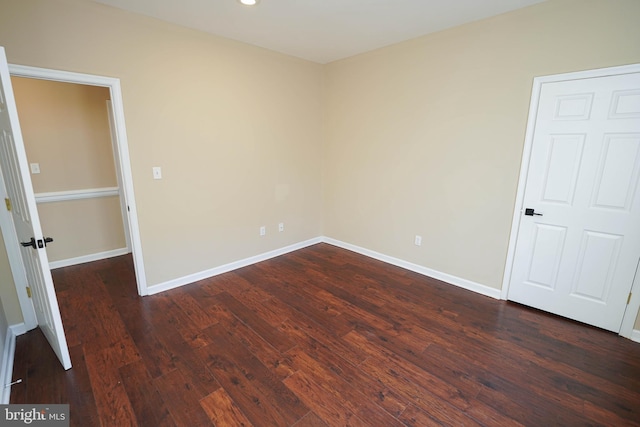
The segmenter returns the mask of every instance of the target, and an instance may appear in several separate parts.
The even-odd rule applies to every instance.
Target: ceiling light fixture
[[[254,6],[258,4],[259,0],[239,0],[237,1],[243,5],[248,6]]]

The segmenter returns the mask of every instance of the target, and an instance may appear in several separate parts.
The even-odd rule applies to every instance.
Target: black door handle
[[[31,246],[33,249],[37,249],[36,241],[35,238],[32,237],[29,242],[21,242],[21,244],[23,247],[27,247]]]
[[[536,213],[534,209],[532,208],[526,208],[525,211],[525,215],[528,216],[542,216],[544,215],[540,213]]]
[[[45,237],[44,240],[40,240],[40,239],[36,241],[35,238],[32,237],[29,242],[21,242],[21,245],[25,247],[29,247],[30,246],[34,249],[42,248],[47,246],[47,244],[53,242],[53,239],[50,237]]]

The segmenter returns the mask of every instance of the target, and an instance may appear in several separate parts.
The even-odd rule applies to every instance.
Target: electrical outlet
[[[422,237],[418,235],[415,236],[414,244],[417,246],[421,246],[422,241]]]
[[[261,226],[259,231],[260,235],[261,236],[265,236],[266,234],[266,228],[265,226]]]
[[[40,167],[39,163],[31,163],[30,165],[31,173],[34,174],[39,174],[40,172]]]
[[[279,223],[278,228],[279,232],[283,232],[284,230],[284,223]]]

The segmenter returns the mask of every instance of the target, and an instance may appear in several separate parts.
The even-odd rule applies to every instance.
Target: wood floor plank
[[[453,411],[441,401],[435,401],[426,406],[418,407],[414,405],[410,405],[404,413],[400,416],[400,420],[408,426],[449,426],[479,426],[479,424],[462,412]]]
[[[323,328],[319,327],[312,321],[300,315],[295,321],[285,321],[280,327],[281,330],[296,338],[300,344],[309,348],[315,348],[322,347],[337,354],[341,357],[355,365],[357,365],[366,359],[367,355],[360,349],[352,347],[325,332]]]
[[[417,405],[421,404],[420,399],[433,400],[432,394],[438,396],[454,407],[463,410],[469,407],[470,401],[476,397],[479,388],[475,389],[462,390],[428,371],[424,371],[414,364],[406,361],[392,352],[371,342],[365,337],[355,332],[346,335],[345,340],[367,351],[370,357],[359,366],[371,375],[377,378]]]
[[[340,356],[338,352],[332,351],[333,349],[318,345],[319,346],[307,345],[301,342],[300,346],[289,351],[288,354],[291,358],[292,365],[299,370],[303,370],[310,364],[306,361],[306,356],[313,358],[316,362],[326,370],[336,374],[345,381],[351,384],[357,384],[360,392],[368,396],[368,399],[385,410],[392,415],[396,416],[403,412],[407,405],[408,401],[400,396],[392,389],[384,383],[361,368],[361,365],[356,366]]]
[[[269,396],[262,393],[250,379],[246,378],[244,372],[226,355],[224,350],[212,345],[208,345],[197,350],[210,368],[224,389],[250,421],[255,425],[262,425],[284,426],[288,424],[285,418],[286,414],[282,414],[280,410],[276,407]]]
[[[584,404],[583,414],[587,422],[593,422],[597,420],[600,420],[601,425],[628,426],[638,426],[640,423],[637,418],[633,419],[625,418],[616,413],[612,413],[586,400]]]
[[[59,308],[61,315],[68,319],[70,317],[70,313],[74,313],[74,308],[71,304],[76,300],[68,295],[74,290],[68,290],[58,291],[57,292],[59,303]],[[63,325],[68,347],[73,347],[83,344],[78,330],[78,325],[74,322],[68,321]]]
[[[584,411],[585,404],[589,403],[599,408],[599,412],[591,417],[595,422],[606,423],[618,417],[632,421],[637,416],[632,409],[637,403],[633,396],[622,394],[611,395],[605,390],[598,390],[591,386],[584,384],[578,379],[570,378],[534,364],[530,364],[526,372],[526,376],[532,389],[549,400],[562,401],[562,405],[579,413]]]
[[[119,369],[123,365],[118,355],[113,355],[109,348],[102,351],[85,351],[85,356],[86,364],[100,419],[107,425],[129,426],[133,426],[137,425],[136,417],[123,384]]]
[[[327,427],[327,424],[319,417],[313,412],[309,412],[308,414],[295,424],[293,427]]]
[[[156,336],[151,328],[140,325],[141,327],[134,330],[129,329],[132,338],[135,342],[139,353],[147,368],[152,377],[155,378],[172,371],[176,368],[175,360],[172,354]]]
[[[39,329],[17,338],[13,377],[24,381],[12,387],[11,403],[70,403],[72,426],[169,425],[239,425],[300,427],[339,426],[399,426],[462,425],[505,426],[575,425],[640,426],[640,345],[610,333],[509,302],[496,300],[326,244],[320,244],[152,296],[138,297],[131,255],[54,270],[53,277],[74,368],[65,372]]]
[[[234,315],[277,349],[282,352],[285,352],[292,347],[296,344],[292,340],[276,328],[270,325],[228,293],[224,292],[217,296],[218,301],[234,314]]]
[[[253,425],[246,417],[233,401],[224,389],[219,389],[200,400],[200,404],[203,408],[215,426],[229,426],[252,427]]]
[[[176,425],[167,408],[164,401],[156,388],[153,384],[153,380],[147,371],[145,364],[141,361],[137,361],[119,368],[119,372],[125,389],[135,415],[139,426],[158,427],[163,426],[170,427]]]
[[[196,329],[202,330],[216,323],[215,317],[211,316],[207,311],[203,310],[193,297],[184,292],[174,291],[167,295],[177,306],[181,308],[183,313],[187,316],[188,321],[184,323],[190,324]]]
[[[241,321],[229,311],[224,308],[219,308],[216,312],[218,316],[219,323],[228,331],[233,332],[235,338],[239,340],[256,358],[273,372],[280,378],[283,379],[291,375],[294,371],[291,365],[290,357],[285,353],[280,352],[253,330]]]
[[[194,389],[191,379],[187,377],[178,369],[153,380],[155,386],[159,392],[177,426],[191,427],[194,426],[209,426],[213,425],[204,409],[200,406],[199,402],[200,396]]]
[[[353,413],[353,412],[346,408],[342,401],[332,393],[318,384],[302,371],[298,371],[284,381],[288,388],[294,392],[304,403],[316,413],[330,426],[336,426],[371,427],[373,424],[366,423]]]
[[[74,305],[74,314],[64,313],[66,319],[72,318],[77,319],[76,323],[81,341],[86,351],[98,351],[117,342],[127,335],[125,325],[102,282],[98,278],[98,274],[91,274],[87,280],[82,282],[82,290],[79,295],[79,303]]]
[[[70,423],[73,426],[89,426],[98,416],[98,411],[84,355],[82,346],[78,345],[69,348],[71,358],[73,362],[73,369],[67,374],[62,374],[66,383],[67,394],[61,399],[61,403],[69,403],[71,416]]]
[[[222,276],[219,276],[203,280],[179,288],[196,300],[199,306],[205,310],[208,311],[210,307],[217,305],[218,301],[214,298],[218,293],[226,291],[224,287],[218,285]]]
[[[470,406],[465,412],[468,416],[478,422],[480,425],[487,426],[521,427],[525,425],[517,421],[512,418],[507,414],[501,412],[492,407],[485,404],[475,399]]]
[[[271,325],[275,327],[287,319],[286,315],[276,310],[269,304],[269,300],[273,299],[273,296],[262,289],[253,285],[238,275],[232,273],[228,275],[230,284],[225,287],[225,291],[242,303],[254,311]]]
[[[289,425],[297,421],[305,415],[309,410],[295,395],[288,390],[277,376],[266,367],[245,347],[234,336],[233,331],[228,331],[221,327],[214,326],[207,329],[207,333],[215,340],[209,347],[224,349],[226,355],[242,372],[244,377],[248,379],[254,388],[259,391],[271,401],[272,405]]]
[[[309,356],[304,350],[296,350],[293,356],[296,361],[296,365],[320,386],[340,400],[346,408],[363,420],[374,425],[383,426],[402,426],[399,420],[383,409],[374,401],[367,397],[360,389],[360,387],[356,388],[342,377],[340,370],[336,371],[332,370],[330,366],[326,366]]]
[[[357,288],[351,287],[352,283],[339,277],[336,277],[340,270],[336,270],[333,276],[325,276],[331,278],[331,280],[319,280],[316,282],[316,286],[332,294],[337,298],[342,300],[371,313],[375,313],[380,307],[379,302],[372,303],[359,292],[358,292]]]
[[[51,403],[66,403],[63,399],[69,392],[67,382],[61,377],[62,369],[43,335],[37,345],[31,348],[37,353],[30,359],[32,363],[27,372],[24,381],[26,388],[25,403],[50,403],[42,397],[47,396]]]
[[[156,332],[155,334],[158,341],[170,356],[172,366],[180,371],[188,379],[193,393],[198,399],[203,397],[220,388],[220,385],[213,375],[197,354],[194,348],[190,346],[177,329],[171,314],[167,314],[168,317],[160,317],[154,322],[160,333]],[[211,342],[206,333],[202,330],[201,334],[207,343]]]
[[[166,313],[167,319],[172,326],[181,336],[185,344],[193,348],[198,348],[209,344],[210,342],[207,337],[202,331],[203,328],[199,328],[190,320],[189,315],[185,313],[178,307],[174,306],[174,310],[170,311]]]
[[[267,267],[264,263],[260,263],[252,270],[244,269],[237,273],[247,280],[252,280],[255,285],[260,287],[273,295],[291,307],[304,314],[309,318],[319,324],[332,324],[328,330],[338,336],[342,335],[348,331],[349,327],[345,322],[332,322],[340,313],[334,310],[328,305],[318,300],[311,295],[304,291],[304,287],[299,285],[292,285],[283,281],[277,277],[270,282],[265,279],[265,271]]]
[[[493,407],[496,411],[509,414],[511,418],[524,425],[550,425],[588,425],[587,420],[578,414],[563,407],[563,411],[555,411],[551,409],[555,404],[537,396],[534,392],[520,389],[518,384],[502,378],[493,374],[488,373],[482,379],[484,387],[478,395],[477,400],[488,406]]]

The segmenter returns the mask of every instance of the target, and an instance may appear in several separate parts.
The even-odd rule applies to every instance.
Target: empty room
[[[0,194],[6,201],[0,212],[0,371],[2,422],[39,424],[41,416],[72,426],[371,426],[640,425],[640,3],[636,0],[349,0],[0,0]]]

